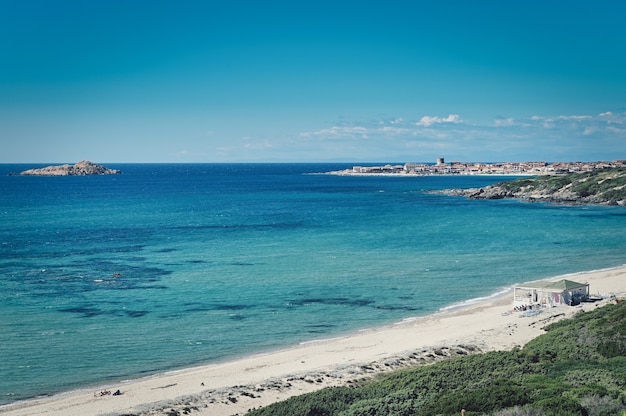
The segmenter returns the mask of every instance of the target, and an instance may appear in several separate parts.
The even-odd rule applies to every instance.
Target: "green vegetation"
[[[518,197],[531,193],[549,196],[560,192],[570,194],[576,198],[586,199],[591,202],[600,203],[617,204],[621,201],[626,201],[626,168],[610,168],[597,171],[564,175],[552,175],[540,176],[532,179],[524,178],[497,184],[493,186],[499,188]]]
[[[467,415],[520,416],[559,416],[584,415],[595,416],[626,415],[626,301],[616,305],[608,305],[590,312],[581,312],[573,319],[560,321],[546,327],[547,333],[530,342],[522,349],[465,356],[414,369],[401,371],[369,381],[364,381],[357,387],[329,388],[297,397],[251,412],[250,416],[365,416],[460,415],[463,408]]]
[[[514,193],[519,192],[523,189],[533,185],[534,179],[525,178],[499,183],[495,186],[499,186],[508,191]]]

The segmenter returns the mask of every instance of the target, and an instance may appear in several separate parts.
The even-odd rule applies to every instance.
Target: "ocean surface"
[[[123,171],[121,175],[78,177],[19,177],[6,174],[42,165],[0,165],[0,404],[82,387],[96,386],[179,368],[229,359],[425,315],[449,306],[498,293],[515,283],[581,271],[612,267],[626,264],[626,207],[568,207],[508,200],[480,201],[424,193],[433,189],[482,186],[511,178],[496,177],[347,177],[313,174],[352,167],[348,164],[105,164]]]

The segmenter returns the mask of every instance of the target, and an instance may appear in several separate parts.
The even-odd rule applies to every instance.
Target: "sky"
[[[305,1],[19,0],[0,0],[0,163],[69,163],[87,159],[98,163],[347,162],[434,162],[438,157],[465,162],[530,161],[591,161],[626,159],[626,2],[620,0],[414,1]]]

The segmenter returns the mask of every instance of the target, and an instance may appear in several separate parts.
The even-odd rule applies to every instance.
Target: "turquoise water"
[[[351,167],[344,164],[106,165],[123,170],[123,175],[88,177],[22,177],[6,175],[32,166],[0,165],[0,403],[203,363],[209,363],[423,315],[458,302],[489,295],[518,282],[580,271],[617,266],[626,263],[626,207],[567,207],[506,201],[476,201],[424,193],[431,189],[480,186],[506,179],[499,177],[344,177],[309,174]]]

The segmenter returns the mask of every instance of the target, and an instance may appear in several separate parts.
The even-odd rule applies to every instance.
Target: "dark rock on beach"
[[[68,164],[44,167],[44,168],[25,170],[16,175],[25,176],[75,176],[98,175],[120,174],[121,170],[110,169],[89,161],[82,161],[72,165]]]

